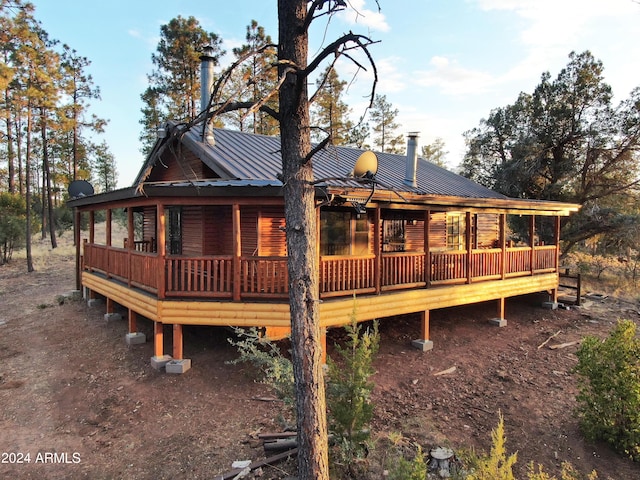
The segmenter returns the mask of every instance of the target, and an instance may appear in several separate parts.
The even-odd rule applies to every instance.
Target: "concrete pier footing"
[[[412,347],[413,347],[424,352],[432,350],[434,345],[432,340],[428,340],[416,339],[418,340],[413,340],[411,343]]]
[[[183,374],[191,368],[191,359],[182,359],[178,360],[172,360],[167,363],[165,367],[166,369],[166,373],[171,374]]]
[[[133,333],[127,333],[125,337],[126,342],[128,346],[142,344],[146,343],[146,335],[140,332],[135,332]]]

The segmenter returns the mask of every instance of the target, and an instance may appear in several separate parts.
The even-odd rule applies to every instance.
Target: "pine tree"
[[[101,143],[93,148],[94,156],[92,169],[96,186],[98,192],[108,192],[114,190],[117,185],[117,170],[114,157],[109,151],[108,145],[104,142]]]
[[[92,63],[85,57],[80,56],[77,51],[64,44],[61,61],[62,73],[62,88],[71,102],[60,107],[59,123],[66,126],[66,131],[70,133],[70,140],[66,149],[60,148],[60,154],[66,158],[67,168],[68,179],[72,181],[87,176],[82,174],[82,170],[89,170],[86,146],[81,138],[84,128],[96,133],[103,133],[107,121],[93,115],[87,119],[86,115],[89,105],[89,101],[93,99],[100,99],[100,91],[98,87],[94,86],[92,77],[85,72]]]
[[[388,102],[385,95],[376,95],[372,108],[369,114],[372,124],[372,128],[374,135],[373,143],[382,152],[396,153],[397,154],[403,153],[404,140],[402,135],[397,135],[396,132],[399,126],[396,122],[396,118],[399,112],[398,110],[393,108],[392,104]]]
[[[319,142],[327,133],[331,135],[333,145],[346,145],[349,140],[349,135],[353,127],[353,123],[349,119],[350,108],[341,98],[347,82],[340,80],[334,67],[330,65],[325,70],[318,81],[319,86],[318,90],[311,100],[314,105],[311,115],[313,126],[322,130],[320,131],[312,131],[312,138]]]
[[[422,155],[424,159],[441,167],[446,168],[446,164],[445,157],[449,152],[445,150],[445,145],[444,141],[441,137],[437,137],[433,143],[422,146]]]
[[[255,102],[267,96],[277,87],[277,71],[271,67],[277,63],[277,55],[275,46],[270,35],[266,34],[264,27],[260,26],[256,20],[252,20],[250,25],[246,27],[246,43],[240,47],[232,49],[237,60],[261,49],[262,55],[250,55],[250,61],[241,68],[235,71],[230,85],[237,93],[233,96],[239,100],[249,102]],[[250,122],[245,125],[246,115],[237,111],[230,113],[238,124],[241,131],[249,130],[255,133],[266,135],[279,135],[279,124],[273,117],[259,110],[253,110],[250,115]],[[269,98],[266,104],[272,108],[277,110],[278,100],[277,92]]]
[[[156,52],[151,56],[155,69],[148,77],[149,86],[141,96],[144,103],[142,110],[143,116],[140,122],[144,127],[139,139],[143,142],[142,152],[147,154],[153,145],[157,128],[169,119],[177,121],[187,122],[192,120],[199,114],[200,96],[200,57],[203,46],[209,45],[213,48],[214,64],[218,63],[220,57],[225,53],[221,47],[222,40],[214,32],[206,32],[200,25],[197,19],[192,16],[185,18],[180,16],[161,26],[160,39]]]

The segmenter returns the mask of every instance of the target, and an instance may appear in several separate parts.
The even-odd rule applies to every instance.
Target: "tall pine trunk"
[[[41,110],[41,129],[42,141],[43,163],[43,180],[44,182],[42,195],[43,203],[43,214],[44,216],[45,196],[47,209],[46,212],[52,249],[57,248],[57,242],[55,230],[54,213],[54,207],[52,199],[51,176],[51,169],[49,160],[49,156],[47,132],[47,114],[46,109],[42,107]]]
[[[26,224],[25,228],[26,232],[26,242],[25,247],[26,251],[27,269],[28,272],[34,272],[31,244],[32,239],[31,206],[31,146],[32,124],[32,116],[30,102],[27,106],[27,121],[26,144],[25,167],[25,190],[26,212]]]
[[[325,480],[329,478],[325,390],[322,367],[322,346],[318,312],[319,290],[316,243],[317,232],[312,169],[311,160],[305,160],[311,149],[309,110],[306,83],[306,78],[293,72],[288,74],[279,94],[279,104],[286,227],[287,237],[293,367],[296,387],[297,424],[299,449],[298,460],[298,479],[303,480]],[[279,74],[283,75],[292,64],[299,71],[307,67],[308,37],[304,24],[307,13],[307,0],[278,0],[279,38],[278,56],[280,61]]]

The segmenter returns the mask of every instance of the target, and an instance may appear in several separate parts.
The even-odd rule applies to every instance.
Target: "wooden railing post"
[[[131,279],[132,275],[131,270],[131,251],[135,248],[134,241],[134,229],[133,214],[133,210],[130,206],[127,210],[127,227],[128,231],[127,242],[127,266],[128,264],[127,276],[128,286],[131,287]]]
[[[380,295],[382,282],[381,278],[382,274],[382,256],[381,233],[381,210],[379,206],[374,209],[374,251],[375,255],[374,266],[374,279],[375,293]]]
[[[472,240],[472,216],[471,212],[467,211],[465,217],[465,242],[467,251],[466,258],[466,283],[470,284],[472,280],[472,247],[473,249]]]
[[[159,299],[164,299],[166,294],[166,231],[165,233],[166,223],[164,204],[157,204],[157,237],[158,241],[157,250],[157,254],[160,262],[158,275],[159,277],[157,290]]]
[[[431,273],[432,269],[431,265],[430,244],[430,237],[429,233],[430,231],[431,213],[430,209],[425,211],[424,226],[424,252],[425,258],[424,263],[425,267],[425,279],[427,289],[431,286]]]
[[[81,262],[81,255],[80,251],[81,247],[80,235],[81,223],[81,214],[77,206],[74,209],[74,243],[76,247],[75,257],[76,267],[75,276],[76,290],[81,290],[81,271],[82,267]]]
[[[110,278],[111,269],[110,262],[110,257],[109,252],[111,247],[112,241],[112,210],[107,208],[106,213],[106,241],[107,249],[106,268],[106,274],[107,278]]]
[[[506,276],[507,251],[506,250],[507,246],[506,239],[506,214],[502,213],[504,214],[500,214],[500,236],[501,260],[500,258],[501,265],[500,269],[501,279],[505,280]]]
[[[242,251],[241,238],[241,213],[239,204],[233,204],[232,209],[232,221],[233,243],[233,301],[240,301],[241,293],[241,255]]]
[[[530,244],[531,248],[530,257],[530,265],[531,275],[534,275],[535,269],[535,238],[534,240],[535,234],[535,215],[531,215],[529,228],[530,234]]]

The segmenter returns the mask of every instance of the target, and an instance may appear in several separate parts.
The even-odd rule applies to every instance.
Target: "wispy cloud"
[[[496,82],[496,78],[490,74],[486,72],[464,68],[456,61],[443,56],[433,56],[429,63],[430,68],[421,71],[417,71],[412,75],[415,83],[423,87],[435,87],[440,89],[444,94],[451,95],[455,95],[476,94],[488,91],[494,87]]]
[[[365,0],[347,0],[347,2],[351,8],[348,8],[339,14],[340,18],[350,24],[364,26],[374,31],[386,32],[390,30],[390,28],[384,15],[377,10],[377,4],[374,10],[367,8]],[[369,0],[370,5],[373,0]]]

